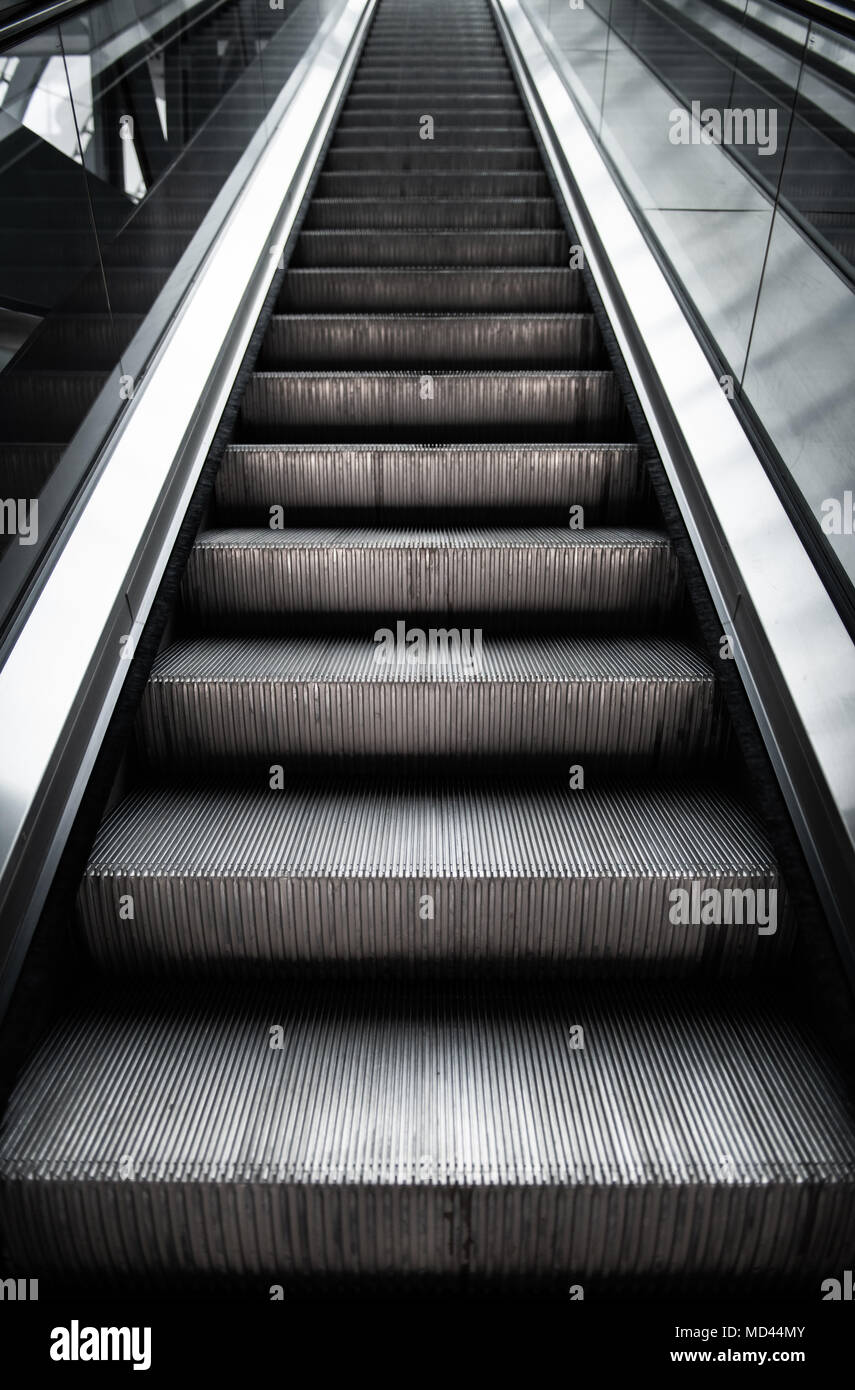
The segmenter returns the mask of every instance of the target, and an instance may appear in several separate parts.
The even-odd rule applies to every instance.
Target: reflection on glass
[[[0,499],[23,493],[40,501],[40,544],[48,538],[127,400],[132,398],[152,352],[268,136],[268,117],[288,79],[327,19],[343,7],[339,0],[102,0],[0,51]],[[0,621],[32,565],[37,548],[8,547],[0,560]]]
[[[855,490],[852,442],[855,432],[855,38],[770,0],[587,0],[581,10],[556,0],[523,0],[524,7],[558,61],[559,69],[658,254],[670,269],[745,404],[799,491],[802,522],[820,538],[830,559],[855,582],[855,542],[849,532],[832,529]]]

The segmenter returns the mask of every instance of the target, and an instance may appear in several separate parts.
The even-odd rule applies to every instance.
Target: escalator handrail
[[[792,11],[811,21],[855,38],[855,15],[833,0],[775,0],[781,7]]]

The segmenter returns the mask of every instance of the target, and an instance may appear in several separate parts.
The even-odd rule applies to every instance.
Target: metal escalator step
[[[475,112],[492,113],[491,118],[499,118],[505,113],[522,113],[524,108],[517,92],[481,92],[474,93],[465,90],[448,94],[444,99],[433,101],[430,113],[425,113],[423,103],[414,102],[414,95],[399,91],[384,93],[359,95],[350,90],[342,113],[349,118],[377,114],[384,120],[388,114],[398,115],[402,112],[411,112],[417,120],[424,114],[438,116],[451,111],[458,112],[471,118]]]
[[[442,200],[423,198],[398,199],[382,202],[376,199],[319,199],[312,202],[303,225],[305,231],[386,229],[395,230],[436,228],[442,230],[476,229],[495,230],[559,230],[561,222],[554,200],[546,198],[532,199],[448,199]]]
[[[364,266],[369,267],[434,265],[439,266],[528,266],[532,265],[565,266],[568,261],[568,239],[564,230],[478,230],[473,232],[434,230],[354,230],[302,231],[291,263],[295,268]]]
[[[320,198],[377,198],[382,200],[415,198],[531,198],[548,196],[549,184],[545,172],[529,172],[473,170],[469,173],[419,170],[410,171],[375,170],[367,173],[361,172],[335,173],[321,172],[315,194]]]
[[[396,54],[376,54],[361,64],[359,70],[360,80],[382,80],[388,78],[396,83],[400,83],[403,70],[410,85],[417,88],[423,81],[452,80],[465,83],[472,79],[476,80],[506,78],[511,75],[506,59],[493,53],[479,56],[472,54],[467,46],[462,55],[459,49],[455,63],[444,68],[436,58],[429,63],[420,60],[410,53],[408,62],[404,64]]]
[[[70,361],[76,361],[90,369],[108,372],[115,367],[123,350],[127,347],[143,320],[143,315],[67,313],[50,315],[34,334],[21,359],[21,367],[28,371],[52,370],[58,372]]]
[[[330,148],[323,168],[329,172],[387,171],[391,173],[412,172],[470,172],[496,171],[537,172],[541,170],[541,157],[536,147],[492,146],[486,147],[473,145],[462,148],[443,147],[427,142],[411,145],[389,146],[364,144],[361,148]]]
[[[30,265],[44,264],[46,268],[65,266],[74,272],[96,265],[98,258],[98,245],[91,227],[69,227],[62,237],[57,237],[56,231],[29,227],[18,220],[16,199],[10,199],[11,206],[7,216],[15,217],[15,224],[0,228],[0,262],[4,267],[13,266],[21,259],[29,260]]]
[[[62,446],[30,443],[6,445],[0,452],[0,497],[38,497],[62,457]]]
[[[183,579],[183,600],[189,611],[200,616],[328,612],[408,614],[412,613],[549,612],[651,616],[671,612],[681,593],[679,575],[668,537],[657,531],[591,527],[583,531],[555,528],[456,529],[308,528],[289,530],[238,528],[204,531],[197,537]]]
[[[588,757],[661,767],[705,757],[721,746],[722,726],[715,676],[707,662],[686,645],[663,639],[509,637],[474,628],[463,618],[464,629],[442,628],[420,633],[425,651],[412,647],[420,634],[403,620],[390,629],[397,647],[393,654],[370,632],[344,637],[193,639],[170,646],[154,663],[140,709],[141,740],[147,762],[158,767],[234,768],[279,756],[567,755],[569,762]]]
[[[115,315],[139,315],[147,312],[169,278],[171,271],[165,268],[149,269],[142,267],[138,269],[126,268],[110,268],[108,273],[110,306]],[[104,302],[104,273],[99,269],[98,273],[82,283],[78,288],[64,303],[64,310],[71,314],[76,312],[89,313],[97,311],[98,305]]]
[[[289,269],[285,275],[277,306],[278,311],[316,312],[451,311],[465,312],[486,311],[570,312],[586,308],[588,303],[581,271],[554,267],[491,267],[451,268],[433,267],[333,268]]]
[[[270,320],[257,361],[259,370],[284,369],[299,365],[308,370],[319,368],[347,368],[441,367],[451,359],[462,369],[470,366],[603,368],[609,364],[593,314],[415,315],[362,314],[292,315],[275,314]]]
[[[418,51],[421,56],[430,58],[436,66],[444,67],[446,62],[459,60],[462,46],[468,57],[484,56],[505,61],[505,50],[495,31],[485,28],[474,33],[467,31],[458,37],[455,28],[438,35],[435,31],[422,31],[418,41]],[[388,56],[401,63],[405,63],[413,57],[413,39],[410,33],[398,35],[383,34],[373,30],[366,41],[362,54],[362,62],[365,67],[373,57]]]
[[[855,1238],[855,1136],[841,1078],[806,1029],[766,998],[750,998],[738,987],[664,995],[654,984],[629,983],[553,989],[430,991],[371,984],[342,991],[316,987],[118,991],[95,1010],[76,1009],[54,1027],[14,1089],[0,1150],[10,1267],[126,1282],[229,1275],[265,1299],[270,1285],[316,1276],[394,1277],[399,1288],[427,1273],[462,1286],[481,1283],[605,1293],[615,1279],[643,1278],[647,1289],[702,1274],[742,1288],[776,1277],[792,1291],[845,1266]]]
[[[134,223],[131,228],[119,235],[110,245],[107,255],[110,266],[129,267],[135,269],[142,265],[171,267],[176,264],[188,246],[193,234],[192,230],[161,230],[150,225],[137,230]]]
[[[504,128],[528,127],[527,118],[520,103],[490,104],[472,99],[466,101],[462,99],[453,105],[434,108],[430,113],[437,123],[453,127],[471,123],[478,127],[490,126],[494,121]],[[390,125],[400,125],[404,130],[417,129],[425,112],[409,103],[393,102],[383,103],[379,101],[375,106],[345,106],[337,128],[339,132],[359,128],[385,128]]]
[[[389,440],[391,431],[399,442],[443,442],[450,437],[457,442],[492,442],[497,440],[617,442],[630,438],[623,399],[615,374],[607,371],[555,371],[429,373],[407,372],[256,372],[250,377],[241,407],[241,419],[250,443],[263,436],[276,441],[297,431],[311,431],[313,442],[338,440],[350,442]]]
[[[426,74],[416,83],[410,80],[405,71],[397,76],[390,74],[374,76],[369,72],[356,75],[350,87],[350,95],[384,95],[392,93],[403,93],[428,103],[432,100],[437,101],[466,91],[480,95],[518,96],[518,89],[510,72],[508,68],[502,72],[487,71],[483,76],[456,76],[453,72],[445,75]]]
[[[503,59],[505,55],[504,48],[495,31],[486,27],[474,34],[467,30],[463,38],[456,37],[457,31],[453,29],[438,36],[436,31],[421,31],[418,53],[429,57],[438,65],[443,65],[442,59],[459,60],[462,42],[468,55],[496,55]],[[362,53],[362,63],[375,55],[389,55],[400,61],[406,61],[412,57],[413,49],[412,37],[409,32],[398,36],[380,33],[374,28],[366,40]]]
[[[735,973],[755,967],[770,970],[789,954],[793,932],[791,908],[767,838],[739,801],[702,781],[597,781],[575,792],[545,779],[453,782],[421,777],[417,784],[366,777],[286,776],[281,790],[271,790],[266,768],[251,782],[187,782],[135,791],[108,816],[99,832],[79,891],[78,916],[86,946],[107,969],[224,969],[272,961],[328,971],[411,972],[427,968],[636,973]],[[723,906],[717,922],[678,920],[710,888]]]
[[[161,230],[186,230],[195,231],[203,220],[210,207],[210,199],[188,197],[180,201],[172,197],[161,197],[157,189],[144,203],[134,218],[133,226],[141,231],[151,227]]]
[[[230,512],[253,509],[266,511],[273,505],[295,508],[404,507],[439,507],[458,508],[491,505],[497,507],[567,507],[578,505],[605,518],[623,521],[645,495],[645,476],[636,444],[544,447],[530,444],[514,446],[426,446],[391,444],[343,445],[269,445],[230,444],[215,482],[217,506]]]
[[[421,139],[418,120],[409,125],[397,120],[389,122],[387,128],[372,125],[338,128],[330,148],[332,152],[356,149],[412,146],[418,150],[429,144],[432,153],[442,150],[510,148],[529,150],[536,146],[528,126],[505,126],[498,122],[488,124],[454,125],[437,121],[433,137],[429,142]]]
[[[93,371],[16,371],[0,375],[0,441],[22,443],[49,443],[66,441],[77,428],[107,380],[108,373]]]
[[[222,177],[209,172],[184,170],[180,165],[168,174],[161,188],[161,195],[180,202],[187,200],[205,200],[210,204],[216,198],[222,187]]]

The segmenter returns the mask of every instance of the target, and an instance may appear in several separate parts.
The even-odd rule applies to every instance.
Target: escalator
[[[163,644],[142,695],[126,781],[104,818],[78,891],[73,932],[92,975],[25,1066],[9,1101],[0,1144],[4,1235],[10,1263],[51,1285],[190,1291],[218,1286],[264,1296],[268,1287],[543,1288],[583,1296],[673,1288],[812,1287],[847,1264],[855,1231],[855,1124],[843,1074],[803,1008],[806,953],[797,913],[734,735],[714,652],[707,651],[603,329],[486,0],[381,0],[292,252]]]

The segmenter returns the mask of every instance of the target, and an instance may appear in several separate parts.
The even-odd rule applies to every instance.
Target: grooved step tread
[[[110,814],[98,834],[80,890],[78,913],[86,945],[104,967],[121,971],[257,969],[263,962],[324,973],[524,972],[738,975],[762,967],[767,972],[788,958],[794,932],[789,902],[765,834],[739,802],[704,780],[603,782],[570,791],[547,779],[450,782],[422,776],[417,783],[288,773],[272,791],[266,766],[249,782],[186,781],[135,791]],[[710,887],[737,900],[724,921],[700,922],[700,892]],[[675,901],[691,913],[694,893],[696,920],[674,920]],[[121,908],[130,897],[133,916]]]
[[[219,504],[229,509],[262,508],[278,505],[303,507],[483,505],[486,498],[492,506],[529,505],[575,505],[624,512],[644,495],[644,481],[636,444],[557,446],[530,444],[498,446],[370,444],[360,445],[272,445],[230,444],[214,484]]]
[[[305,312],[381,312],[385,310],[420,312],[573,311],[587,307],[582,278],[578,270],[541,266],[456,268],[440,267],[360,267],[289,268],[284,278],[277,308],[281,311],[294,310]]]
[[[565,266],[568,258],[568,237],[562,228],[489,229],[454,230],[409,228],[393,229],[310,230],[301,231],[291,264],[295,268],[318,266],[442,266],[465,265],[475,267],[490,265],[509,267],[524,265]]]
[[[402,988],[246,989],[121,991],[96,1010],[73,1012],[56,1026],[15,1087],[0,1148],[6,1220],[15,1247],[39,1263],[71,1273],[218,1274],[285,1282],[295,1274],[413,1275],[588,1282],[618,1274],[815,1277],[845,1267],[855,1235],[855,1136],[841,1082],[806,1031],[755,991],[668,992],[638,984],[624,986],[415,992]]]
[[[280,439],[284,432],[310,431],[313,438],[354,442],[395,437],[397,442],[492,441],[533,440],[602,442],[626,439],[630,430],[619,385],[614,372],[586,369],[430,371],[429,375],[415,371],[393,372],[367,369],[360,371],[256,371],[250,376],[240,411],[250,440],[260,435]]]
[[[386,200],[372,199],[317,199],[311,205],[304,223],[304,231],[375,231],[379,229],[434,229],[440,231],[457,231],[461,229],[508,230],[545,230],[560,229],[560,221],[554,201],[547,198],[512,199],[487,198],[479,199],[454,199],[418,198]]]
[[[303,370],[321,366],[354,369],[364,365],[381,368],[442,367],[451,359],[460,366],[605,367],[608,361],[593,313],[474,315],[470,314],[354,314],[294,315],[275,314],[270,321],[256,364],[261,371],[299,364]]]
[[[622,528],[419,529],[306,527],[299,529],[234,528],[201,532],[195,543],[184,575],[183,598],[190,613],[275,614],[290,612],[471,612],[484,611],[661,613],[670,611],[681,593],[676,561],[666,534],[650,530]]]
[[[141,736],[147,759],[162,765],[234,765],[279,755],[441,756],[501,754],[632,759],[661,766],[711,753],[721,732],[715,677],[708,663],[689,647],[662,639],[509,638],[470,624],[421,630],[402,619],[385,628],[345,637],[198,639],[173,645],[158,658],[149,678],[140,713]]]
[[[283,872],[296,876],[507,877],[532,876],[568,879],[597,873],[641,875],[646,878],[673,875],[777,874],[772,853],[763,831],[738,801],[711,785],[643,782],[574,791],[511,779],[498,784],[443,784],[427,777],[414,786],[391,784],[387,787],[294,778],[282,789],[191,784],[135,792],[107,818],[95,841],[86,877],[124,873],[274,876]]]

